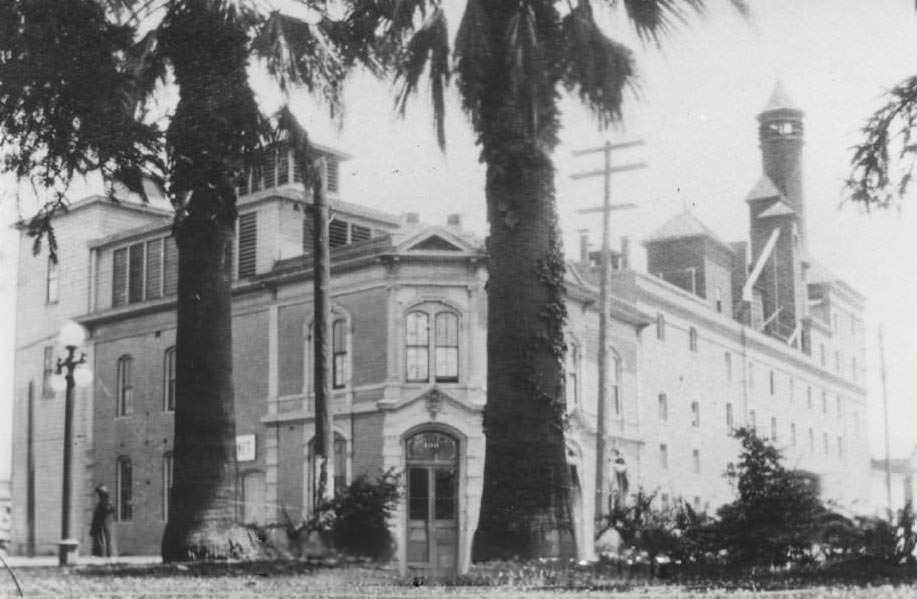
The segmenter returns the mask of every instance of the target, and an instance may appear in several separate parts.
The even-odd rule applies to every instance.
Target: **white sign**
[[[253,461],[256,457],[256,434],[248,434],[246,435],[236,435],[236,445],[237,461]]]

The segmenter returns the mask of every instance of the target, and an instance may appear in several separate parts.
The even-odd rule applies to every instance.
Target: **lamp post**
[[[75,387],[88,385],[92,379],[91,371],[87,368],[76,368],[86,362],[85,353],[81,352],[77,358],[77,350],[84,340],[86,333],[82,326],[72,321],[66,323],[61,330],[59,339],[66,352],[65,359],[58,358],[56,372],[51,382],[54,391],[65,391],[65,403],[62,474],[63,479],[61,517],[61,540],[59,544],[59,566],[69,566],[72,556],[78,544],[77,540],[71,537],[71,498],[72,482],[73,408]]]

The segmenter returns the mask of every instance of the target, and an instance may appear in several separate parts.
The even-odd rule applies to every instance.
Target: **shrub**
[[[374,480],[362,475],[352,482],[344,492],[320,507],[307,525],[307,529],[329,534],[335,549],[347,554],[381,560],[388,560],[394,552],[395,543],[388,527],[388,521],[393,513],[400,495],[400,477],[390,469]]]

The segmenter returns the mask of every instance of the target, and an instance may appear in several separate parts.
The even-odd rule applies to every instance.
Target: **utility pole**
[[[571,175],[574,180],[602,176],[604,185],[602,206],[583,209],[580,213],[602,212],[602,244],[600,260],[600,289],[598,367],[597,425],[596,452],[595,501],[595,515],[602,515],[605,511],[604,499],[606,450],[606,407],[608,387],[607,341],[608,315],[610,308],[608,284],[610,276],[610,211],[634,208],[634,203],[610,204],[610,180],[613,173],[642,169],[647,166],[643,162],[612,166],[611,161],[611,153],[615,150],[644,145],[643,139],[627,142],[613,144],[607,141],[603,146],[575,151],[573,156],[581,156],[598,153],[602,153],[604,157],[603,169],[578,173]]]
[[[882,326],[880,325],[878,331],[880,359],[880,368],[882,387],[882,391],[884,422],[885,476],[887,507],[890,519],[892,516],[891,472],[890,465],[890,450],[889,427],[888,400],[887,396],[886,373],[884,338]]]

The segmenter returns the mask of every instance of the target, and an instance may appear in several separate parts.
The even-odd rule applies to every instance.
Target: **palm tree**
[[[565,304],[564,295],[564,260],[557,227],[552,152],[558,142],[560,116],[557,103],[561,89],[576,93],[604,127],[621,117],[622,90],[634,77],[634,57],[626,47],[608,38],[595,22],[593,3],[623,10],[643,41],[658,41],[658,35],[703,8],[704,0],[467,0],[454,43],[454,68],[449,65],[450,51],[444,12],[440,1],[414,2],[422,19],[398,68],[400,110],[426,70],[430,76],[436,128],[443,145],[443,89],[454,75],[464,108],[476,133],[486,171],[486,198],[490,231],[488,241],[488,376],[485,415],[486,453],[480,517],[473,548],[473,560],[570,554],[574,548],[569,493],[571,482],[565,453],[563,373]],[[744,10],[744,3],[733,0],[735,7]]]
[[[364,63],[374,69],[400,31],[386,19],[395,5],[377,7],[373,31],[349,17],[336,22],[327,17],[324,0],[299,2],[305,18],[264,10],[266,2],[205,0],[10,0],[0,5],[0,143],[9,150],[4,168],[55,194],[30,224],[38,242],[46,234],[53,256],[57,248],[50,224],[55,212],[66,209],[65,190],[73,177],[96,171],[144,196],[144,179],[151,179],[166,186],[175,211],[173,232],[179,252],[173,500],[162,544],[162,556],[167,561],[254,556],[258,545],[235,518],[235,434],[232,366],[230,254],[236,216],[236,185],[239,175],[250,166],[273,128],[260,114],[246,71],[253,56],[262,59],[285,93],[303,85],[340,114],[342,82],[350,68]],[[177,105],[164,121],[148,116],[154,100],[165,86],[178,90]],[[305,160],[308,142],[300,132],[287,138],[296,143],[297,160]]]

